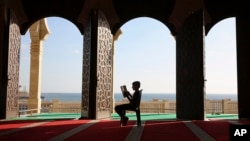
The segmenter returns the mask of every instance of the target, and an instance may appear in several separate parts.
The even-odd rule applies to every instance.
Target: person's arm
[[[131,103],[132,97],[132,96],[128,91],[124,94],[126,94],[126,96]]]

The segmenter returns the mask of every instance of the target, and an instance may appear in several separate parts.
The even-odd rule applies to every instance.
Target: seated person
[[[134,110],[138,107],[136,107],[136,103],[138,100],[136,99],[140,98],[140,92],[139,90],[140,86],[140,82],[138,81],[136,81],[132,83],[132,88],[134,91],[133,95],[129,94],[131,93],[127,91],[124,95],[128,98],[129,102],[128,104],[117,105],[115,108],[115,110],[121,118],[121,123],[120,121],[121,126],[123,126],[127,125],[128,117],[124,116],[126,115],[126,110]]]

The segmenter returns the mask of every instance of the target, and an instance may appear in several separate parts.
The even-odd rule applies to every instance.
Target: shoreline
[[[41,96],[44,96],[45,100],[49,100],[58,99],[61,101],[81,101],[81,93],[42,93]],[[150,93],[144,93],[142,96],[142,101],[152,101],[153,99],[166,100],[176,100],[176,94],[166,93],[154,93],[156,94]],[[230,99],[236,101],[237,101],[237,95],[235,94],[206,94],[206,98],[204,99],[215,100]],[[115,101],[119,101],[123,100],[122,94],[120,93],[114,93],[114,95]]]

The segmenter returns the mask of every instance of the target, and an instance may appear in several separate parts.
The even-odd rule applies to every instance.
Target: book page
[[[123,96],[124,98],[125,96],[125,94],[127,91],[126,85],[121,85],[123,86],[120,86]]]

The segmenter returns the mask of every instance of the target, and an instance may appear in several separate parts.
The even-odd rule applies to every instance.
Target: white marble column
[[[49,34],[49,30],[47,24],[46,19],[43,19],[38,21],[32,25],[29,31],[30,32],[31,44],[31,49],[30,68],[30,77],[29,96],[28,109],[38,109],[36,113],[40,113],[41,105],[41,81],[42,55],[43,43],[46,38]]]

